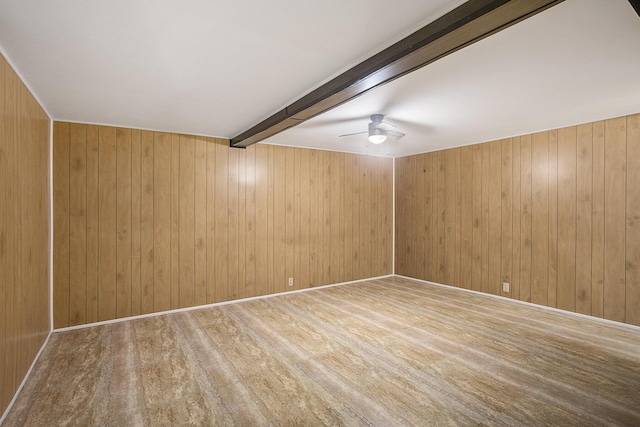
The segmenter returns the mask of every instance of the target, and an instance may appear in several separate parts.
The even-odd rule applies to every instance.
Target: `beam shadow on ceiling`
[[[565,0],[470,0],[460,6],[410,35],[324,84],[283,109],[230,140],[231,147],[245,148],[342,104],[374,88],[387,83],[506,28],[560,3]],[[634,4],[639,0],[629,0]]]

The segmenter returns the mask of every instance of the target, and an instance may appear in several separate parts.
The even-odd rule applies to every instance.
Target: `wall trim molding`
[[[29,369],[25,375],[21,383],[14,394],[13,398],[12,398],[4,412],[0,418],[0,425],[2,425],[9,412],[13,406],[18,397],[31,374],[32,371],[48,343],[53,331],[50,330],[46,338],[39,351],[35,357]]]
[[[299,293],[356,283],[393,277],[393,274],[386,275],[332,284],[313,287],[282,292],[227,301],[195,306],[157,312],[102,321],[62,328],[54,329],[53,333],[65,332],[70,331],[111,324],[119,323],[127,321],[178,313],[238,303],[270,298],[279,296]]]
[[[501,300],[516,303],[534,308],[542,309],[557,313],[570,315],[570,316],[579,318],[592,320],[604,323],[609,325],[621,327],[635,331],[640,333],[640,326],[630,324],[593,316],[552,307],[537,304],[512,298],[505,297],[500,295],[491,294],[469,289],[452,286],[406,276],[395,274],[392,276],[428,285],[445,288],[452,290]]]
[[[392,273],[394,276],[396,272],[395,268],[396,260],[396,169],[396,158],[393,158],[392,165],[392,243]]]
[[[54,176],[53,169],[53,139],[54,121],[50,119],[49,124],[49,176],[49,207],[50,211],[49,232],[49,284],[49,313],[50,323],[49,332],[51,333],[54,328],[54,248],[54,197],[53,180]]]

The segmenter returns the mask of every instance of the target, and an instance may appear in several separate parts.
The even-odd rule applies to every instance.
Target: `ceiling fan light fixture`
[[[387,137],[385,131],[381,129],[377,128],[370,130],[368,138],[369,141],[374,144],[380,144],[386,141]]]

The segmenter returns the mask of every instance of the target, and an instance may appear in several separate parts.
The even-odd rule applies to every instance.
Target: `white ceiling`
[[[232,137],[272,114],[326,81],[461,4],[465,0],[402,0],[401,7],[391,7],[385,0],[324,0],[320,1],[274,0],[267,2],[259,0],[0,0],[0,46],[53,117],[57,119],[224,137]]]
[[[627,0],[567,0],[559,5],[438,61],[280,134],[271,137],[268,142],[276,144],[311,147],[396,157],[498,139],[640,112],[640,19]],[[338,135],[366,130],[371,113],[382,113],[406,135],[402,139],[379,145],[368,143],[366,134],[338,139]]]
[[[326,81],[461,4],[464,0],[404,0],[391,6],[383,0],[324,0],[320,2],[239,0],[187,0],[182,2],[139,0],[0,0],[0,47],[54,119],[225,137],[233,137]],[[413,154],[640,112],[640,19],[627,0],[568,0],[549,10],[269,139],[268,143],[394,156]],[[342,138],[337,135],[365,130],[372,113],[383,113],[408,136],[377,147],[367,142],[366,135]]]

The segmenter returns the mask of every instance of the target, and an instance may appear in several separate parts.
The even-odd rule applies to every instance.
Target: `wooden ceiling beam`
[[[640,0],[629,0],[629,1],[631,5],[639,16],[640,18]]]
[[[545,10],[564,0],[470,0],[457,8],[324,84],[263,121],[229,140],[232,147],[243,148],[254,144],[357,97],[376,87],[383,85],[469,45]]]

